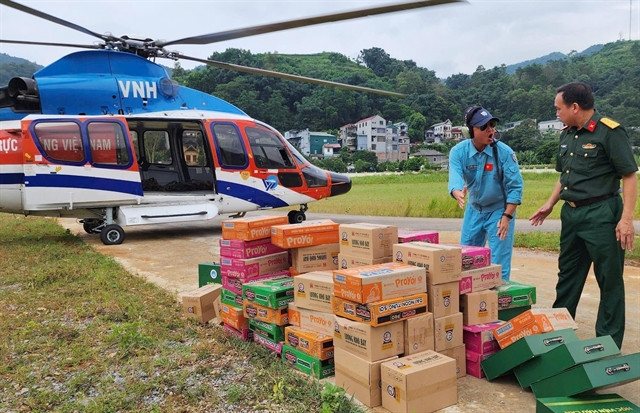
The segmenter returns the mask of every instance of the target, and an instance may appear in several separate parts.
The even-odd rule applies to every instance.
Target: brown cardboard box
[[[404,356],[421,352],[427,350],[434,350],[435,346],[434,335],[434,321],[432,313],[427,313],[422,315],[407,319],[404,322]]]
[[[400,321],[420,315],[427,312],[427,293],[419,293],[401,297],[378,301],[371,303],[363,304],[355,302],[338,297],[333,297],[333,311],[336,315],[374,326],[384,325]]]
[[[338,260],[339,264],[337,268],[344,269],[375,264],[387,263],[393,261],[392,256],[378,258],[358,257],[358,256],[340,253],[338,255]]]
[[[200,323],[205,323],[216,317],[216,311],[214,307],[214,303],[220,296],[222,286],[219,284],[207,284],[193,291],[182,294],[183,311],[186,316],[196,318]]]
[[[457,281],[452,282],[437,284],[428,283],[427,287],[428,297],[429,311],[433,313],[434,318],[438,318],[460,312],[460,297],[458,291],[459,286]]]
[[[392,255],[392,248],[394,244],[398,243],[398,230],[397,226],[367,223],[354,223],[352,224],[340,224],[339,228],[340,240],[340,252],[348,255],[359,256],[376,259],[377,258],[387,257]]]
[[[398,322],[393,323],[383,326],[375,327],[362,323],[346,319],[335,315],[334,347],[344,349],[361,357],[369,361],[374,361],[402,354],[404,350],[404,337],[403,322]]]
[[[340,249],[339,243],[330,243],[307,247],[295,248],[290,249],[291,261],[291,265],[295,270],[295,274],[300,274],[315,271],[324,271],[338,269],[338,256]]]
[[[333,290],[333,276],[332,272],[326,271],[315,271],[295,276],[293,280],[294,284],[294,304],[298,307],[320,311],[329,313],[332,312]]]
[[[426,292],[426,278],[425,269],[402,263],[385,263],[346,269],[338,269],[333,272],[334,286],[334,296],[364,304],[382,300],[401,297],[408,295]]]
[[[459,346],[463,344],[463,330],[462,313],[460,312],[454,314],[434,319],[435,351],[440,351]]]
[[[459,247],[436,244],[432,244],[424,242],[408,242],[410,243],[395,244],[393,247],[393,257],[396,262],[403,262],[412,265],[425,268],[427,273],[427,278],[431,284],[440,284],[460,280],[462,264],[461,263],[461,248]]]
[[[432,412],[457,403],[456,363],[454,359],[433,351],[427,351],[381,363],[382,401],[382,406],[393,413],[411,413],[415,412],[426,413]]]
[[[327,335],[333,336],[334,332],[335,317],[332,313],[313,310],[297,307],[293,303],[289,303],[288,309],[289,323],[292,325]]]
[[[462,295],[460,305],[463,316],[463,323],[465,326],[489,323],[498,321],[498,293],[494,290],[485,290]]]
[[[358,356],[343,349],[336,348],[334,356],[335,366],[335,374],[334,381],[335,385],[344,388],[347,394],[354,397],[368,407],[375,407],[381,405],[381,397],[380,364],[386,361],[397,359],[397,356],[372,362]]]
[[[466,376],[467,372],[466,364],[466,349],[464,344],[459,346],[440,351],[440,353],[456,360],[456,377],[459,378]]]

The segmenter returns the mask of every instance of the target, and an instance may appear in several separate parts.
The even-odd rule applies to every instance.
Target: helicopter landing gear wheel
[[[304,212],[303,211],[299,211],[291,210],[293,211],[289,211],[288,216],[289,223],[293,224],[296,223],[302,223],[305,219],[306,221],[306,216]]]
[[[93,219],[86,219],[81,221],[83,225],[83,228],[85,232],[91,234],[98,233],[100,232],[99,227],[103,225],[104,224],[101,220]]]
[[[125,235],[124,230],[119,225],[115,224],[109,224],[104,227],[100,232],[100,238],[104,245],[116,245],[120,244],[124,241]]]

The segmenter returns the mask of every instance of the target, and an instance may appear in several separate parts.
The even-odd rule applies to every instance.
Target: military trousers
[[[600,298],[595,328],[596,336],[610,335],[620,348],[624,337],[625,321],[625,295],[623,275],[624,265],[624,252],[616,238],[615,229],[622,213],[622,201],[619,195],[596,203],[575,208],[566,203],[562,206],[561,213],[562,230],[561,228],[558,281],[556,287],[556,297],[553,307],[566,307],[574,319],[587,277],[592,263],[596,281],[600,290]]]

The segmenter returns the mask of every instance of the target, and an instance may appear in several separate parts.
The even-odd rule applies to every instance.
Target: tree
[[[422,158],[420,157],[412,157],[405,161],[403,170],[408,171],[420,171],[420,170],[424,163]]]
[[[426,119],[421,113],[415,112],[409,116],[407,120],[408,130],[408,134],[411,142],[420,142],[424,141],[424,133],[426,125]]]

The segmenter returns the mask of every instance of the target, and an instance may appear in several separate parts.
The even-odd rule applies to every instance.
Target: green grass
[[[114,259],[99,254],[58,225],[55,220],[0,214],[0,261],[2,265],[0,281],[0,411],[165,412],[233,411],[298,412],[321,411],[323,401],[337,403],[342,411],[363,412],[346,397],[336,398],[334,393],[323,395],[324,383],[296,372],[263,347],[224,335],[221,328],[198,325],[194,319],[183,317],[181,306],[171,294],[125,271]]]

